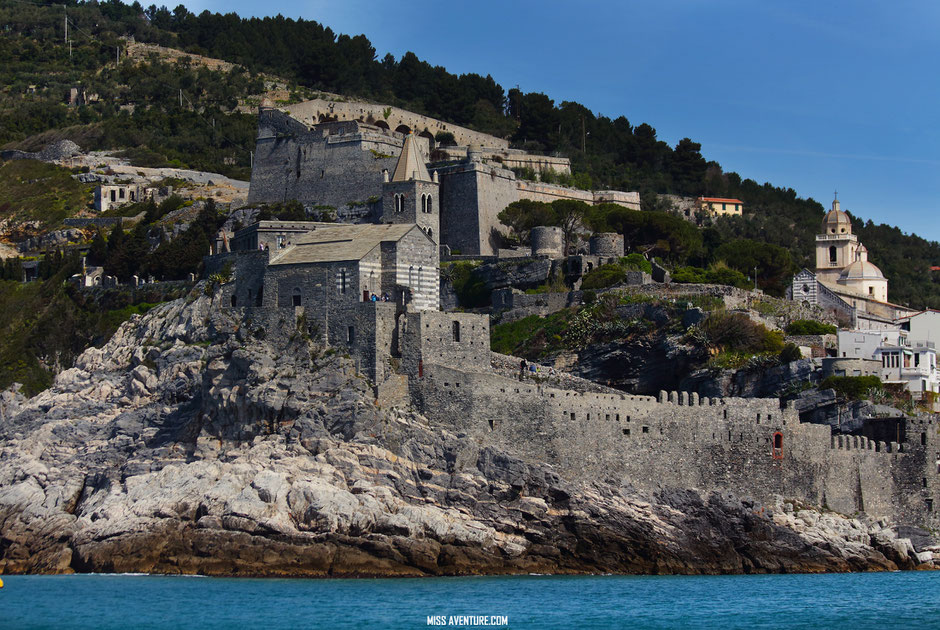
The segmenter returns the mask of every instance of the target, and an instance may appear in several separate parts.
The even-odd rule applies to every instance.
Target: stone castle
[[[509,203],[522,199],[550,202],[560,199],[575,199],[589,204],[616,203],[639,211],[640,203],[638,192],[586,191],[517,178],[511,167],[522,167],[540,171],[569,171],[567,159],[534,155],[508,149],[507,141],[418,115],[379,106],[312,101],[281,110],[263,106],[259,112],[259,127],[248,200],[250,204],[299,200],[308,208],[330,206],[343,221],[386,222],[390,218],[385,196],[398,194],[405,205],[419,205],[422,195],[430,195],[440,229],[431,233],[434,241],[464,255],[495,255],[505,228],[496,217]],[[434,130],[452,133],[457,141],[468,142],[467,146],[435,147]],[[422,182],[421,190],[391,191],[387,183],[407,181]],[[386,120],[399,124],[392,130]],[[397,112],[385,118],[385,112]]]
[[[251,197],[254,201],[298,198],[316,204],[373,198],[367,212],[347,223],[262,221],[238,232],[206,260],[205,273],[221,275],[224,308],[239,309],[249,330],[266,335],[307,335],[354,358],[360,372],[374,384],[377,405],[412,405],[433,420],[528,460],[549,463],[573,479],[610,481],[651,491],[668,487],[730,492],[768,502],[778,495],[850,514],[861,512],[906,524],[933,527],[940,525],[934,506],[940,499],[940,437],[935,419],[910,419],[892,442],[834,433],[828,425],[801,423],[798,411],[776,399],[708,399],[684,392],[661,393],[659,397],[637,396],[569,380],[547,381],[496,368],[502,360],[490,351],[489,315],[439,311],[439,241],[480,253],[486,251],[485,226],[513,196],[485,193],[448,207],[446,188],[463,182],[499,181],[503,169],[475,159],[431,170],[422,158],[429,139],[385,133],[371,121],[326,122],[309,127],[278,111],[262,111]],[[519,182],[507,176],[505,191],[520,192]],[[365,173],[357,188],[346,171]],[[465,241],[452,234],[458,224]]]

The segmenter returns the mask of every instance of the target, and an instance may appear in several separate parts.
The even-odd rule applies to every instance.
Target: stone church
[[[821,232],[816,237],[816,262],[815,271],[804,269],[794,277],[789,292],[792,299],[814,305],[818,305],[842,318],[853,328],[889,329],[894,327],[894,320],[912,313],[911,309],[888,302],[888,280],[877,266],[868,260],[868,250],[852,232],[851,218],[841,210],[839,200],[835,199],[830,210],[823,219]]]

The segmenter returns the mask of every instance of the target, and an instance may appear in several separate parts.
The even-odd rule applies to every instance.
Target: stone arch
[[[401,124],[396,127],[395,131],[402,134],[407,135],[411,133],[411,128],[404,124]]]
[[[374,123],[376,127],[383,128],[381,129],[389,130],[390,128],[388,124],[388,123],[383,120],[379,120]]]
[[[419,137],[427,138],[429,143],[429,150],[432,151],[435,149],[435,139],[433,135],[426,127],[419,135]]]

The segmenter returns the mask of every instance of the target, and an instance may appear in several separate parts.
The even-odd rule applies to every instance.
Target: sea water
[[[282,629],[402,629],[442,627],[535,629],[744,628],[837,628],[852,629],[940,628],[940,572],[862,574],[739,576],[531,576],[401,579],[241,579],[130,575],[3,576],[4,588],[0,589],[0,629],[81,628],[101,630],[123,628],[156,629],[178,628],[271,630]]]

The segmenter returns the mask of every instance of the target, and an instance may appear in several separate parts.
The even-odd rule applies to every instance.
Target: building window
[[[783,459],[783,452],[782,448],[783,442],[783,438],[782,433],[778,432],[773,434],[773,444],[772,455],[773,459]]]
[[[834,246],[830,246],[829,251],[829,260],[832,264],[833,263],[837,262],[837,248]]]
[[[340,273],[340,293],[345,295],[347,286],[346,277],[346,270],[341,268]]]
[[[120,189],[119,192],[119,196],[121,200],[125,199],[125,191],[124,189]]]
[[[301,292],[299,288],[294,288],[292,296],[292,305],[296,307],[301,306]]]
[[[355,342],[355,330],[354,326],[347,326],[347,343],[351,344]]]
[[[461,341],[460,336],[460,322],[455,320],[452,324],[453,341],[458,343]]]

